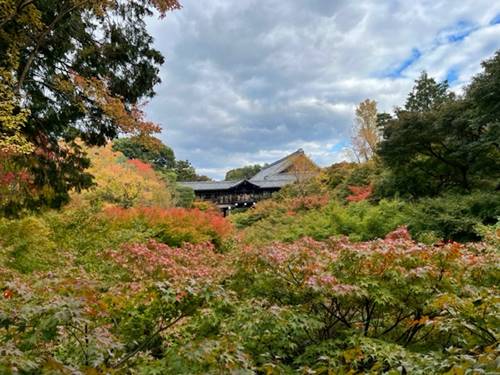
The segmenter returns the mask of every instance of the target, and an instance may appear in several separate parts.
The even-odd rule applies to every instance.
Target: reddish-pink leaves
[[[175,285],[182,286],[187,284],[192,281],[199,283],[212,283],[231,274],[230,269],[228,266],[224,255],[216,252],[213,245],[209,243],[197,244],[186,244],[179,248],[171,247],[167,245],[151,240],[144,244],[128,244],[115,251],[110,252],[111,258],[120,265],[127,269],[139,280],[145,278],[152,276],[165,278]]]
[[[352,194],[346,197],[346,199],[350,202],[357,202],[361,201],[366,200],[372,195],[373,191],[373,186],[371,185],[368,185],[364,186],[348,186],[348,187]]]

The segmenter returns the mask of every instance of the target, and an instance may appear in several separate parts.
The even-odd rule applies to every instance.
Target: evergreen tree
[[[382,127],[383,137],[378,152],[383,162],[391,170],[390,183],[394,187],[393,191],[414,196],[434,195],[451,188],[456,188],[466,192],[475,187],[492,188],[500,174],[500,160],[499,147],[500,137],[499,104],[500,56],[497,52],[495,57],[483,64],[484,71],[475,77],[472,83],[466,90],[466,95],[462,98],[457,98],[448,91],[446,82],[438,83],[424,74],[419,79],[409,96],[404,109],[397,109],[394,118],[379,117],[379,123]]]

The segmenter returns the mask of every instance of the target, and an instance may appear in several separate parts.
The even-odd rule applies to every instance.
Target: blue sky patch
[[[413,48],[410,56],[402,62],[395,68],[386,72],[385,76],[391,78],[396,78],[401,77],[403,72],[415,62],[422,56],[422,54],[417,48]]]
[[[473,23],[465,20],[460,20],[451,27],[446,28],[441,31],[438,35],[438,44],[449,43],[453,43],[461,41],[465,39],[469,35],[480,28]]]
[[[492,25],[500,24],[500,13],[498,14],[491,20],[489,24]]]
[[[333,146],[330,151],[333,152],[339,152],[348,147],[349,147],[350,143],[348,140],[342,140]]]
[[[455,68],[453,68],[449,70],[446,75],[446,79],[450,85],[451,85],[457,81],[459,77],[459,73],[457,69]]]
[[[468,29],[468,30],[459,31],[459,32],[449,35],[447,39],[448,41],[448,42],[452,43],[457,42],[462,40],[466,37],[471,34],[473,30],[472,29]]]

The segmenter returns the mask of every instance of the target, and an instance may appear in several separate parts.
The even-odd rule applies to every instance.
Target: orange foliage
[[[228,240],[233,233],[233,227],[231,223],[222,216],[219,212],[211,211],[202,211],[198,209],[173,208],[165,209],[158,207],[139,207],[126,209],[114,206],[104,208],[103,213],[105,220],[116,226],[124,227],[128,224],[141,223],[154,230],[157,234],[157,238],[162,241],[171,245],[178,246],[188,242],[195,243],[211,242],[218,246],[222,245],[224,241]]]
[[[153,206],[168,207],[172,206],[172,195],[169,186],[156,173],[151,165],[139,160],[129,160],[119,152],[112,151],[110,144],[102,148],[94,148],[87,150],[91,160],[91,166],[88,171],[95,177],[96,187],[91,191],[81,194],[91,200],[97,199],[107,203],[116,204],[123,207],[144,206]]]
[[[303,196],[292,198],[288,200],[286,205],[293,211],[307,210],[320,208],[326,206],[329,201],[329,196],[325,194],[323,195],[313,195]]]
[[[151,0],[151,2],[156,9],[160,12],[160,16],[162,17],[164,16],[166,12],[181,9],[181,6],[177,0]]]
[[[373,191],[373,186],[371,185],[368,185],[364,186],[348,186],[348,187],[352,194],[346,197],[346,199],[350,202],[357,202],[361,201],[366,200],[372,195]]]
[[[74,73],[72,77],[74,88],[79,88],[83,97],[92,99],[94,105],[97,105],[103,112],[107,116],[125,133],[148,134],[158,132],[162,129],[157,125],[144,119],[144,113],[138,105],[134,105],[131,109],[127,108],[122,98],[114,96],[110,93],[105,80],[94,78],[86,78]],[[79,104],[83,110],[87,110],[86,105],[86,101],[82,98]]]

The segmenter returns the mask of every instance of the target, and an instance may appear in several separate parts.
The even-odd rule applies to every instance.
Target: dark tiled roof
[[[183,186],[190,187],[196,191],[205,191],[220,190],[224,190],[229,189],[238,185],[245,180],[240,180],[238,181],[192,181],[194,182],[188,181],[180,181],[179,184]]]
[[[294,182],[295,180],[280,179],[277,179],[273,180],[253,181],[250,182],[262,188],[280,188]]]
[[[227,190],[236,187],[242,183],[247,182],[262,188],[280,188],[297,180],[297,176],[293,174],[284,172],[293,163],[294,157],[305,153],[301,148],[293,153],[269,165],[263,169],[254,176],[248,180],[228,181],[211,181],[189,182],[180,182],[178,183],[184,186],[189,187],[196,191],[204,191]]]
[[[298,149],[298,150],[291,154],[271,164],[264,168],[249,180],[252,181],[258,181],[267,180],[273,177],[282,177],[280,176],[276,176],[285,170],[291,165],[293,161],[293,157],[300,155],[305,153],[302,149]]]

